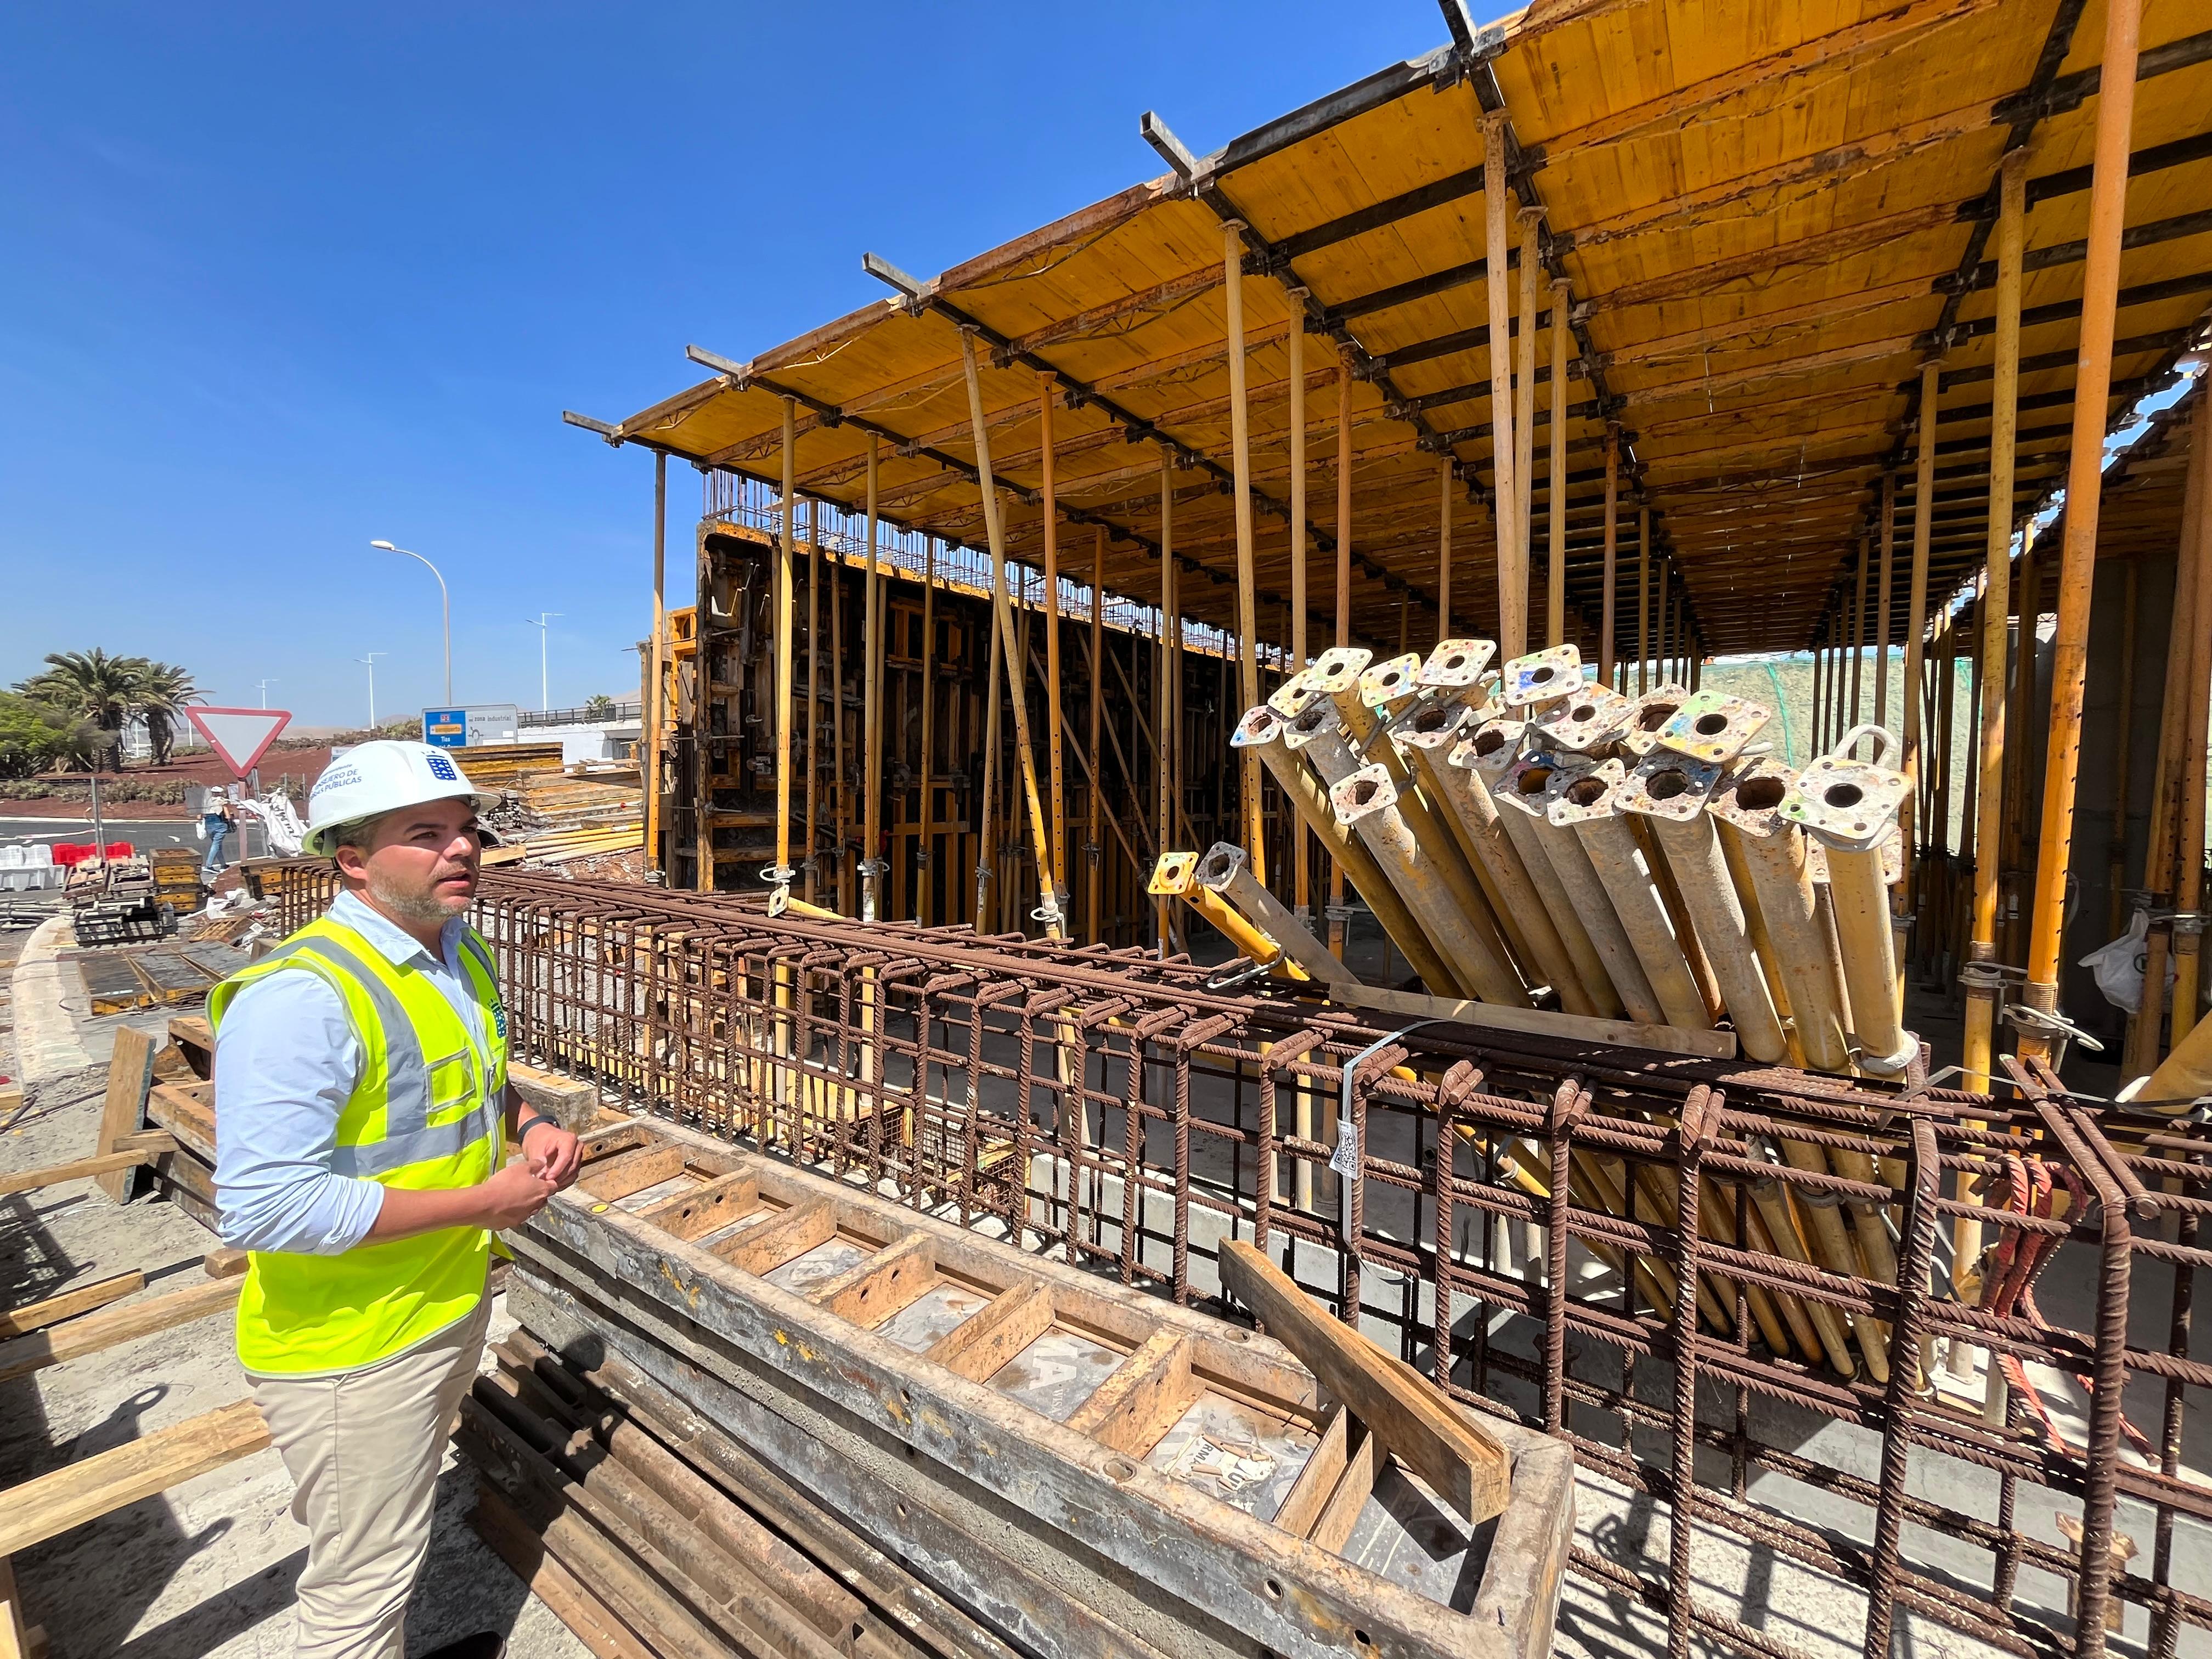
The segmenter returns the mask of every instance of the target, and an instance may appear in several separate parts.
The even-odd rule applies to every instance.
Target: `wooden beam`
[[[157,1045],[152,1034],[125,1026],[116,1030],[94,1154],[101,1155],[117,1152],[123,1138],[143,1128],[145,1102],[153,1080],[153,1061]],[[127,1202],[137,1191],[138,1180],[134,1164],[114,1165],[98,1180],[107,1198],[118,1204]]]
[[[271,1443],[258,1408],[248,1399],[211,1411],[9,1488],[0,1510],[0,1556],[14,1554],[76,1527],[256,1452]]]
[[[0,1337],[21,1336],[106,1305],[144,1288],[144,1273],[134,1270],[88,1284],[0,1314]]]
[[[44,1368],[202,1318],[234,1305],[243,1282],[242,1278],[208,1281],[155,1298],[108,1306],[52,1326],[0,1342],[0,1382],[9,1382]]]
[[[104,1187],[118,1175],[153,1163],[162,1152],[174,1151],[178,1146],[173,1137],[155,1132],[154,1136],[137,1135],[127,1138],[149,1144],[0,1177],[0,1197],[86,1178],[100,1177]]]
[[[1376,1347],[1352,1327],[1329,1316],[1254,1245],[1242,1239],[1224,1241],[1219,1259],[1222,1285],[1267,1325],[1268,1332],[1307,1365],[1326,1392],[1340,1402],[1448,1504],[1477,1525],[1503,1512],[1510,1497],[1510,1460],[1501,1443],[1460,1412],[1434,1385]]]

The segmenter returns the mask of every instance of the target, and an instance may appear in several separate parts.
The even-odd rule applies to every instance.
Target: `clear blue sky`
[[[96,646],[182,662],[217,702],[254,703],[258,679],[303,723],[358,722],[366,714],[362,654],[376,650],[379,714],[410,712],[440,696],[434,583],[418,565],[368,550],[380,537],[437,559],[453,587],[457,697],[535,703],[538,611],[552,611],[553,701],[636,693],[635,643],[649,616],[651,459],[560,424],[563,406],[616,419],[698,378],[680,354],[692,340],[739,359],[881,295],[857,263],[867,248],[924,276],[1160,170],[1136,123],[1152,106],[1199,151],[1447,36],[1431,0],[1364,6],[1272,4],[659,6],[20,7],[0,20],[0,684],[33,672],[46,651]],[[672,471],[672,573],[681,582],[697,479]]]

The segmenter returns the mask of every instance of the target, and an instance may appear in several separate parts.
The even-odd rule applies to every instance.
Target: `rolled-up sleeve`
[[[355,1247],[367,1234],[382,1206],[382,1188],[374,1182],[336,1175],[331,1166],[338,1117],[359,1074],[362,1054],[339,994],[310,972],[282,970],[241,988],[224,1013],[216,1048],[216,1188],[222,1238],[231,1247],[258,1251],[336,1255]]]

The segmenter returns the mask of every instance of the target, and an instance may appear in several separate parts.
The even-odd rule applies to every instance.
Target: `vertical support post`
[[[2172,948],[2176,975],[2172,994],[2171,1042],[2177,1048],[2197,1025],[2203,957],[2203,874],[2205,848],[2208,748],[2207,710],[2212,704],[2212,632],[2203,625],[2205,594],[2212,593],[2212,420],[2201,407],[2194,423],[2192,457],[2199,469],[2196,512],[2185,523],[2177,560],[2194,559],[2195,625],[2173,638],[2192,643],[2182,704],[2183,753],[2188,757],[2182,781]]]
[[[1018,757],[1038,874],[1041,919],[1050,939],[1062,938],[1064,927],[1057,877],[1050,864],[1048,836],[1036,774],[1036,758],[1030,738],[1025,690],[1026,661],[1017,657],[1008,587],[1002,515],[992,475],[988,434],[980,391],[980,379],[972,331],[963,327],[962,337],[972,427],[992,557],[995,634],[1001,640]]]
[[[808,503],[808,548],[809,584],[807,623],[808,672],[805,721],[804,811],[805,815],[805,853],[802,863],[804,898],[811,904],[817,899],[817,811],[820,652],[818,647],[818,631],[821,565],[819,503],[811,499]]]
[[[866,757],[863,834],[866,848],[860,866],[862,921],[874,922],[880,914],[881,878],[885,870],[881,816],[882,780],[882,663],[884,653],[884,629],[878,566],[878,437],[872,432],[868,439],[866,487],[866,538],[865,632],[864,738]]]
[[[776,854],[775,877],[779,890],[787,896],[793,872],[791,864],[791,778],[793,667],[795,411],[794,399],[782,398],[781,457],[782,471],[775,601]],[[714,879],[710,860],[703,851],[698,884],[702,890],[711,890]],[[700,793],[702,815],[711,798],[702,778]],[[702,849],[709,845],[709,838],[702,833]]]
[[[1869,581],[1869,539],[1863,532],[1858,541],[1858,564],[1850,629],[1851,668],[1850,697],[1850,725],[1855,726],[1862,722],[1862,692]]]
[[[2141,0],[2109,0],[2101,63],[2079,352],[2075,391],[2041,823],[2025,999],[2031,1009],[2056,1012],[2078,759],[2103,459],[2138,54]],[[2040,1033],[2023,1031],[2018,1047],[2024,1057],[2047,1057],[2049,1042]],[[2102,1614],[2102,1574],[2082,1594],[2083,1617],[2088,1620],[2092,1587]],[[2101,1563],[2101,1550],[2084,1559]]]
[[[1095,527],[1090,612],[1090,653],[1091,683],[1088,697],[1088,733],[1086,754],[1091,757],[1086,842],[1086,913],[1091,945],[1102,943],[1103,933],[1101,920],[1103,849],[1099,841],[1103,805],[1103,763],[1100,756],[1103,674],[1106,668],[1103,633],[1103,587],[1106,533],[1103,525]]]
[[[1239,222],[1225,222],[1223,228],[1237,556],[1239,685],[1242,707],[1249,708],[1260,702],[1257,662],[1256,592],[1242,277],[1243,248]],[[1239,793],[1245,844],[1255,881],[1267,884],[1261,802],[1261,767],[1256,751],[1241,751]]]
[[[648,880],[658,885],[665,882],[665,871],[660,839],[662,824],[662,750],[665,739],[663,712],[665,638],[665,579],[666,528],[666,451],[655,451],[653,590],[653,629],[649,654],[649,677],[644,731],[644,788],[647,823],[644,842]]]
[[[1893,581],[1897,480],[1893,471],[1885,471],[1881,479],[1880,519],[1881,550],[1875,609],[1875,640],[1874,713],[1875,722],[1889,729],[1889,651],[1893,631]]]
[[[1172,461],[1164,453],[1160,465],[1160,580],[1159,626],[1155,678],[1154,732],[1158,831],[1157,848],[1165,851],[1172,846],[1173,690],[1173,677],[1176,666],[1169,641],[1176,602],[1173,548]],[[1154,900],[1158,954],[1164,958],[1170,952],[1171,900],[1163,896]]]
[[[2139,590],[2139,561],[2130,558],[2124,565],[2123,617],[2117,726],[2115,733],[2112,831],[2108,844],[2106,938],[2116,938],[2128,921],[2124,894],[2127,858],[2127,830],[2130,795]],[[2187,556],[2187,532],[2185,529],[2181,556]],[[2177,586],[2180,574],[2177,560]]]
[[[832,757],[831,809],[835,853],[833,860],[834,880],[831,890],[835,908],[843,914],[848,912],[847,875],[848,850],[852,826],[845,732],[844,706],[845,661],[841,576],[842,560],[827,559],[828,602],[830,642],[828,686]],[[818,541],[820,506],[814,509]],[[821,560],[821,550],[817,544],[817,557]]]
[[[1440,503],[1438,570],[1438,642],[1452,636],[1451,622],[1452,517],[1455,480],[1453,459],[1448,453],[1439,459]]]
[[[1515,469],[1518,448],[1515,426],[1511,369],[1512,323],[1509,278],[1511,254],[1509,240],[1504,116],[1501,111],[1485,117],[1486,286],[1490,330],[1491,403],[1495,516],[1498,536],[1497,574],[1499,589],[1499,652],[1504,660],[1526,653],[1525,573],[1521,568],[1527,541],[1515,520],[1521,495]]]
[[[1552,285],[1552,387],[1547,481],[1547,647],[1555,647],[1564,642],[1565,601],[1566,479],[1566,448],[1568,356],[1568,283],[1558,279]]]
[[[1530,600],[1528,579],[1533,518],[1534,441],[1538,294],[1541,278],[1540,210],[1524,206],[1520,214],[1522,233],[1518,279],[1519,327],[1515,352],[1517,384],[1515,403],[1516,477],[1518,491],[1516,513],[1517,588],[1516,597],[1516,613],[1522,617],[1524,646]]]
[[[1334,641],[1339,648],[1350,644],[1352,507],[1352,368],[1348,355],[1340,350],[1338,370],[1337,498],[1335,525]],[[1328,914],[1328,946],[1339,961],[1344,961],[1346,945],[1344,872],[1340,859],[1332,855]]]
[[[1309,599],[1308,586],[1309,520],[1307,484],[1304,319],[1302,301],[1296,307],[1286,339],[1289,375],[1289,465],[1291,562],[1290,673],[1298,672],[1310,660],[1308,648]],[[1295,812],[1287,816],[1292,843],[1293,896],[1296,914],[1302,923],[1311,924],[1311,833]]]
[[[934,562],[939,539],[933,535],[926,538],[922,605],[921,670],[919,678],[921,704],[917,774],[920,787],[917,829],[916,924],[933,925],[936,914],[935,847],[936,800],[933,765],[935,690],[929,670],[935,655]]]
[[[1656,684],[1666,684],[1670,678],[1669,646],[1669,589],[1670,562],[1663,558],[1658,562],[1654,640],[1654,672]]]
[[[1052,878],[1054,887],[1064,891],[1067,884],[1066,827],[1063,781],[1060,639],[1057,518],[1053,429],[1054,377],[1048,373],[1039,373],[1042,470],[1041,490],[1042,520],[1048,714],[1048,745],[1050,807]]]
[[[1603,518],[1602,588],[1600,643],[1597,678],[1600,684],[1610,686],[1613,678],[1617,571],[1618,500],[1620,431],[1618,422],[1607,422],[1604,441],[1605,477]]]
[[[1653,653],[1652,622],[1650,514],[1648,507],[1640,507],[1638,564],[1638,695],[1642,696],[1650,690]]]
[[[1925,626],[1931,539],[1936,409],[1940,382],[1940,364],[1933,359],[1923,365],[1921,381],[1913,520],[1913,538],[1902,675],[1904,701],[1901,769],[1913,782],[1899,808],[1905,878],[1893,893],[1899,916],[1911,916],[1916,887],[1916,843],[1921,830],[1918,788],[1926,764],[1923,753],[1923,635]]]

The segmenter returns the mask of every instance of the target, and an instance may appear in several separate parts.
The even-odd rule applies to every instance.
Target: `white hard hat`
[[[404,807],[444,799],[467,799],[480,811],[499,805],[499,794],[477,790],[446,751],[423,742],[378,739],[356,746],[328,764],[312,787],[309,796],[309,830],[301,844],[304,854],[325,857],[334,851],[328,835],[339,826]]]

